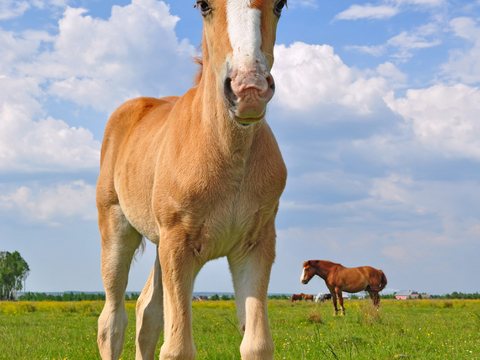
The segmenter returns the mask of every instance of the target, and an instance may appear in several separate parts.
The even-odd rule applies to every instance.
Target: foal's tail
[[[370,284],[370,290],[374,291],[379,292],[383,290],[387,284],[387,279],[385,275],[382,270],[378,270],[379,274],[381,275],[380,280],[381,281],[377,284]]]

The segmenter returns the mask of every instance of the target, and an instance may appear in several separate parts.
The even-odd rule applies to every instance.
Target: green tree
[[[5,300],[11,300],[16,299],[17,292],[23,289],[25,281],[29,274],[30,269],[26,261],[21,257],[20,253],[16,251],[12,253],[3,250],[0,254],[0,299]]]

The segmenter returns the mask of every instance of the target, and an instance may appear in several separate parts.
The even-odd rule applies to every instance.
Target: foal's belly
[[[140,196],[135,196],[128,194],[130,195],[119,196],[120,204],[122,210],[129,223],[142,235],[154,243],[158,245],[160,237],[158,225],[157,224],[150,203],[147,198]]]

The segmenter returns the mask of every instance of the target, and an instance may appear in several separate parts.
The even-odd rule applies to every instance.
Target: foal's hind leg
[[[99,207],[99,224],[102,248],[101,257],[101,268],[106,297],[105,306],[98,320],[98,335],[97,340],[102,360],[118,360],[122,352],[128,318],[125,308],[125,293],[131,261],[136,250],[141,242],[142,236],[128,223],[121,210],[119,205],[112,205],[107,209]]]
[[[162,277],[157,245],[157,254],[154,266],[146,285],[143,290],[137,302],[136,311],[136,360],[153,360],[160,334],[163,329],[163,296]]]

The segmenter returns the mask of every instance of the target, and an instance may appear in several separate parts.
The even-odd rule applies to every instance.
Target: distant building
[[[410,299],[414,299],[418,298],[419,295],[418,292],[410,290],[403,290],[396,293],[395,296],[396,299],[405,300]]]
[[[432,295],[430,294],[423,293],[419,295],[422,297],[420,298],[425,299],[434,299]]]

